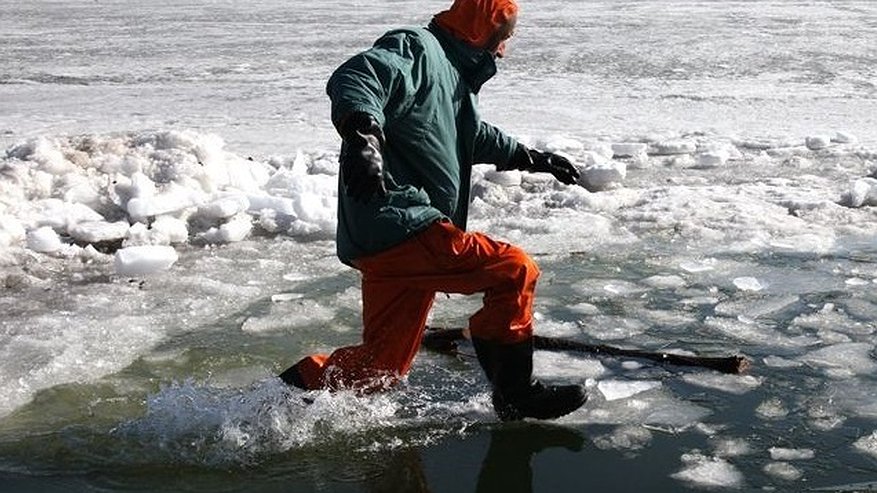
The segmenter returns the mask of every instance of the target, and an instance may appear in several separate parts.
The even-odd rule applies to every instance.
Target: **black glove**
[[[382,170],[383,162],[381,151],[384,140],[382,129],[376,120],[369,114],[356,112],[350,115],[345,119],[339,131],[343,141],[339,160],[341,169],[342,181],[347,195],[357,201],[368,202],[376,193],[380,196],[386,195],[386,188],[384,182]]]
[[[519,143],[516,150],[506,169],[517,169],[530,172],[549,172],[558,180],[564,184],[571,185],[576,183],[580,175],[578,171],[569,160],[557,154],[530,149]]]

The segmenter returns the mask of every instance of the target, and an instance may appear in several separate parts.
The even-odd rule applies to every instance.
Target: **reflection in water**
[[[581,451],[584,441],[583,435],[574,430],[558,426],[533,423],[512,423],[498,425],[491,430],[490,443],[479,473],[475,492],[481,493],[512,493],[533,491],[532,459],[538,453],[553,447],[562,447],[572,451]],[[396,451],[382,459],[381,473],[366,481],[366,491],[373,493],[403,492],[420,493],[431,492],[423,466],[420,449],[410,448]],[[454,484],[455,491],[470,491],[466,484]],[[463,472],[465,464],[459,464],[459,469],[452,469],[460,472],[458,480],[466,476]]]
[[[505,493],[512,492],[532,492],[532,475],[531,460],[535,454],[552,447],[563,447],[573,451],[581,451],[584,439],[578,432],[567,428],[526,423],[496,427],[492,432],[490,445],[479,475],[476,492],[483,493],[501,491]]]
[[[372,493],[407,492],[416,493],[426,493],[430,492],[424,471],[421,456],[418,449],[412,448],[398,451],[390,455],[386,460],[384,473],[366,483],[366,490]]]

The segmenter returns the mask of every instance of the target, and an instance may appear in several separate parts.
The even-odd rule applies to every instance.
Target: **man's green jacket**
[[[351,58],[335,71],[328,82],[327,91],[332,103],[332,119],[337,128],[346,116],[354,112],[371,114],[383,128],[385,143],[382,150],[384,178],[388,193],[385,197],[374,196],[365,204],[347,196],[339,181],[337,241],[337,254],[344,263],[352,264],[355,259],[382,251],[400,243],[438,220],[448,218],[461,229],[465,229],[469,202],[471,171],[473,163],[508,164],[517,146],[517,142],[497,128],[480,120],[477,108],[477,94],[482,84],[497,72],[493,55],[458,40],[433,23],[429,27],[395,30],[379,38],[372,48]]]

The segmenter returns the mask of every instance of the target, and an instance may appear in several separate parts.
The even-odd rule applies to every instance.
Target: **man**
[[[363,344],[337,349],[330,355],[309,355],[280,375],[285,382],[304,389],[355,389],[367,392],[388,388],[407,373],[420,344],[428,314],[437,292],[484,293],[484,307],[470,318],[470,330],[477,357],[491,384],[494,409],[501,420],[515,420],[523,418],[553,419],[578,409],[587,399],[580,385],[546,386],[532,378],[532,305],[539,269],[521,249],[465,230],[473,163],[494,163],[498,169],[550,173],[565,184],[575,184],[579,174],[569,161],[557,155],[528,149],[480,118],[476,106],[479,88],[496,73],[495,58],[503,56],[506,42],[514,32],[518,9],[514,0],[456,0],[449,10],[437,14],[427,28],[394,30],[377,40],[372,48],[351,58],[334,72],[326,88],[332,103],[332,119],[341,136],[337,249],[340,260],[362,272]]]

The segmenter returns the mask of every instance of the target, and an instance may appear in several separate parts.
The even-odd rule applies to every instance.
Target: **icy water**
[[[873,479],[873,459],[850,446],[873,428],[871,341],[825,360],[801,347],[815,347],[820,333],[843,328],[861,342],[872,313],[860,313],[861,323],[818,314],[827,304],[861,310],[872,294],[842,290],[846,274],[874,252],[857,252],[849,258],[782,256],[740,256],[717,259],[713,270],[692,276],[686,288],[647,288],[640,282],[671,268],[660,255],[541,258],[541,264],[549,275],[538,307],[552,333],[637,347],[681,347],[704,354],[746,353],[756,364],[746,377],[604,359],[601,364],[580,356],[537,355],[537,372],[550,378],[586,382],[594,395],[585,410],[549,424],[498,424],[490,415],[483,379],[471,360],[423,353],[403,390],[365,400],[316,394],[317,403],[307,406],[268,374],[302,347],[320,347],[349,340],[352,335],[327,333],[326,325],[342,330],[355,324],[354,309],[337,308],[320,323],[295,317],[309,305],[354,305],[355,278],[340,272],[295,283],[295,291],[308,293],[295,302],[273,302],[255,296],[221,316],[204,316],[200,327],[166,329],[173,333],[125,368],[91,383],[69,383],[45,389],[2,421],[3,491],[139,490],[146,491],[493,491],[499,484],[517,491],[571,491],[585,487],[601,491],[628,491],[648,485],[651,491],[699,491],[711,485],[747,490],[768,487],[783,491]],[[248,289],[233,273],[203,270],[189,253],[174,275],[137,285],[121,282],[101,290],[134,319],[151,310],[181,314],[182,295],[191,269],[232,293]],[[58,309],[58,298],[82,300],[93,316],[114,317],[96,309],[90,284],[30,296],[31,310],[50,313]],[[760,272],[777,283],[765,295],[746,295],[721,282],[737,271]],[[224,248],[210,263],[223,265],[228,258],[244,265],[253,245]],[[455,322],[465,309],[453,300],[440,300],[435,321]],[[629,397],[599,390],[605,383],[648,383],[646,390],[628,389]],[[300,254],[308,265],[321,260],[283,247],[260,262]],[[590,300],[600,315],[581,316],[581,300]],[[283,282],[264,271],[264,283]],[[696,483],[681,481],[687,470]],[[240,329],[261,322],[259,331]],[[738,313],[753,320],[722,317]],[[213,295],[212,303],[230,301]]]
[[[516,38],[482,97],[483,116],[529,144],[564,152],[608,182],[604,187],[563,187],[537,176],[498,175],[479,165],[473,181],[471,227],[524,246],[543,269],[537,298],[537,333],[594,343],[711,355],[746,354],[753,370],[741,376],[632,360],[538,351],[535,371],[543,380],[583,383],[591,396],[585,408],[552,423],[498,423],[491,412],[486,384],[465,343],[460,358],[423,352],[399,390],[368,398],[313,392],[303,398],[273,377],[300,356],[358,340],[359,276],[336,261],[333,243],[337,145],[322,87],[333,68],[390,27],[425,24],[446,2],[29,1],[0,2],[0,232],[0,491],[853,491],[877,480],[877,362],[874,357],[877,310],[877,179],[877,7],[870,2],[745,1],[524,1]],[[122,222],[124,245],[172,244],[175,262],[149,275],[122,274],[114,255],[83,246]],[[460,327],[479,306],[479,298],[438,295],[431,324]]]

